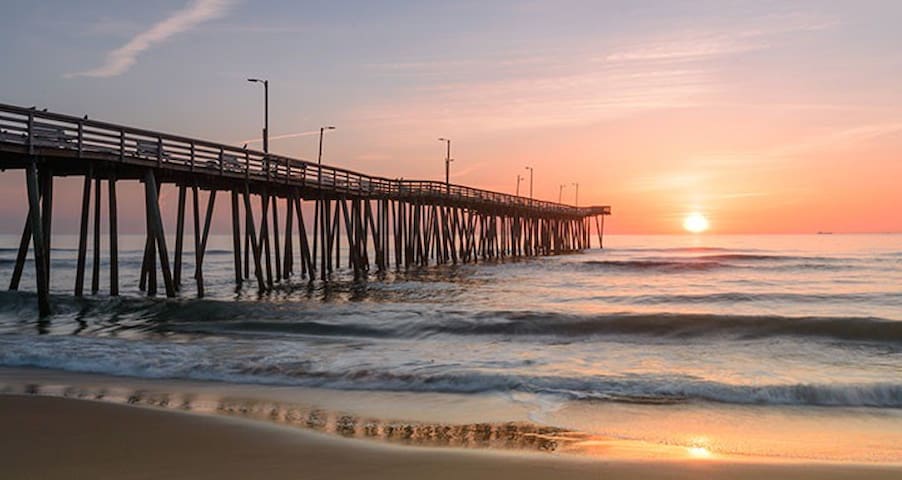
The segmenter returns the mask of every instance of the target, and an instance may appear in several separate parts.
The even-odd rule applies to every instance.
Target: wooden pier
[[[441,182],[390,179],[243,148],[0,103],[0,170],[25,170],[28,209],[9,289],[18,289],[30,244],[34,254],[39,309],[42,315],[49,314],[50,245],[54,176],[84,177],[74,295],[84,296],[90,219],[93,199],[93,253],[91,294],[99,291],[101,194],[102,182],[107,183],[110,296],[119,294],[117,210],[117,182],[136,180],[144,184],[147,233],[139,287],[150,295],[157,294],[159,272],[167,297],[177,295],[183,280],[182,263],[187,208],[190,200],[195,256],[195,280],[199,297],[204,295],[203,262],[217,198],[230,198],[235,284],[252,279],[262,292],[273,288],[276,283],[292,278],[327,281],[342,263],[340,243],[346,245],[346,263],[356,278],[362,278],[373,268],[380,271],[438,264],[477,262],[484,259],[564,254],[589,248],[593,220],[600,247],[603,243],[604,216],[612,212],[608,206],[576,207]],[[158,201],[162,186],[174,185],[178,192],[175,244],[170,254]],[[305,222],[303,202],[313,203],[313,222]],[[206,205],[201,205],[199,190],[210,191]],[[285,208],[284,223],[280,224],[279,208]]]

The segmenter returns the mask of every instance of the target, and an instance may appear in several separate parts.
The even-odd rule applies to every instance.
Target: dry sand
[[[0,479],[71,479],[75,478],[156,479],[314,479],[353,478],[380,479],[542,479],[546,478],[591,479],[861,479],[902,479],[902,468],[889,466],[864,466],[833,464],[760,464],[701,460],[628,462],[534,453],[530,454],[405,447],[341,438],[243,419],[206,416],[89,401],[44,397],[0,396]]]

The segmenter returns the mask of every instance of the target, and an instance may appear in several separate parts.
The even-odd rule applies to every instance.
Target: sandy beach
[[[0,398],[0,477],[12,479],[114,478],[127,479],[152,478],[184,479],[303,478],[347,478],[394,479],[419,478],[518,479],[563,478],[584,479],[616,478],[669,479],[679,478],[740,479],[781,478],[804,479],[898,478],[900,471],[894,467],[797,463],[739,463],[727,461],[614,461],[576,456],[394,446],[375,442],[351,440],[251,420],[207,416],[81,400],[7,395]]]

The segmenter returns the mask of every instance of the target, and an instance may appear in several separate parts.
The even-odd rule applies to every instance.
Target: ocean
[[[74,299],[75,237],[56,236],[51,258],[53,317],[38,319],[30,263],[20,292],[0,292],[0,367],[45,369],[138,379],[158,379],[252,386],[263,396],[268,388],[404,394],[413,400],[424,394],[509,402],[536,424],[655,445],[677,445],[728,454],[828,460],[902,463],[902,235],[837,235],[647,236],[608,235],[605,247],[578,254],[369,274],[369,279],[355,282],[349,272],[340,272],[330,286],[294,280],[261,297],[249,281],[245,289],[234,289],[230,236],[212,236],[205,261],[206,299],[194,298],[192,252],[186,252],[181,299],[146,298],[136,289],[143,237],[125,237],[121,242],[122,297],[107,297],[107,260],[102,260],[101,295]],[[19,236],[0,236],[0,282],[8,283]],[[440,408],[412,400],[419,411]]]

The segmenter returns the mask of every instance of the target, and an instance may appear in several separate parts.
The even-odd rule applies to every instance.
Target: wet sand
[[[408,447],[345,439],[251,420],[193,414],[72,399],[7,395],[0,397],[0,477],[10,479],[117,478],[126,479],[161,478],[171,479],[324,478],[414,479],[418,478],[515,479],[563,478],[582,479],[699,479],[849,479],[858,478],[881,479],[900,478],[900,467],[796,463],[744,463],[698,460],[672,461],[620,461],[564,455]]]

